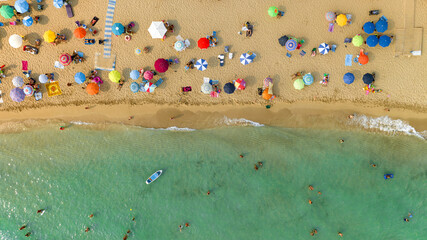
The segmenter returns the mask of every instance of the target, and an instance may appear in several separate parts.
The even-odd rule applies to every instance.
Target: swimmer
[[[239,154],[240,158],[241,158],[245,157],[241,154],[240,156]]]
[[[257,170],[258,170],[258,167],[255,163],[254,165],[254,169]]]
[[[409,219],[407,218],[402,219],[406,222],[409,222]]]
[[[31,232],[29,232],[24,235],[27,237],[29,237],[31,234]]]
[[[410,213],[408,213],[408,217],[411,218],[414,216]]]
[[[134,218],[133,216],[132,221],[135,221],[135,217]]]
[[[376,167],[378,165],[371,163],[373,164],[370,164],[371,167]]]
[[[182,229],[182,225],[179,225],[179,230],[181,233]]]
[[[207,195],[210,195],[210,191],[208,189]]]
[[[338,232],[338,235],[341,237],[343,237],[343,234],[340,232]]]
[[[349,116],[348,114],[348,119],[353,119],[354,118],[354,114],[350,114]]]
[[[66,129],[62,126],[58,129],[62,130]]]
[[[26,225],[24,225],[18,230],[22,230],[26,228]]]
[[[127,234],[130,234],[131,232],[131,230],[129,228],[127,231]]]
[[[45,211],[44,209],[39,209],[41,210],[37,210],[37,213],[43,214]]]
[[[88,226],[85,230],[85,232],[89,232],[90,230],[90,228]]]
[[[339,140],[340,143],[344,143],[344,140],[342,139]]]
[[[128,120],[132,120],[134,117],[133,116],[129,116]]]
[[[258,164],[261,168],[263,165],[263,163],[262,162],[258,162]]]
[[[92,215],[89,215],[89,218],[93,218],[94,214],[90,214]]]
[[[127,240],[128,236],[126,233],[125,236],[124,235],[123,240]]]
[[[320,196],[322,194],[319,190],[318,193]]]
[[[309,190],[313,190],[314,189],[312,185],[309,185],[309,188],[308,186]]]
[[[313,202],[310,200],[308,200],[308,203],[311,205]]]
[[[172,120],[176,117],[170,117],[170,120]]]
[[[185,223],[185,226],[188,227],[190,226],[189,223]]]

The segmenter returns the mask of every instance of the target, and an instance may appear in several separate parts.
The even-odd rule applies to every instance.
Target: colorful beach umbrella
[[[224,88],[224,91],[225,93],[230,94],[234,93],[234,92],[236,88],[234,84],[229,82],[225,84],[223,90]]]
[[[298,90],[302,90],[303,89],[305,85],[303,79],[299,78],[300,79],[296,79],[293,84],[294,88]]]
[[[353,83],[355,78],[354,74],[349,72],[347,73],[343,76],[343,79],[344,83],[349,84]]]
[[[370,47],[374,47],[378,44],[378,40],[379,41],[377,36],[375,35],[369,35],[366,40],[366,44]]]
[[[85,82],[86,78],[85,74],[84,74],[81,72],[77,72],[74,77],[75,78],[75,82],[79,84],[83,84],[81,83]]]
[[[277,7],[271,6],[268,10],[268,12],[269,16],[274,17],[276,17],[279,13],[279,11]]]
[[[381,47],[387,47],[389,46],[391,42],[391,38],[390,37],[386,35],[382,35],[379,39],[379,41],[378,42]]]
[[[25,99],[25,95],[24,91],[20,88],[17,87],[17,88],[12,89],[10,93],[10,96],[12,100],[16,102],[20,102],[24,100]]]
[[[286,43],[286,49],[289,51],[294,51],[297,47],[297,42],[293,39],[289,39]]]
[[[116,71],[118,70],[114,70],[109,73],[109,78],[112,82],[119,83],[120,79],[121,79],[121,75],[120,72]]]
[[[240,61],[242,65],[246,65],[252,62],[253,60],[253,59],[250,54],[246,53],[243,53],[240,57]]]
[[[363,82],[366,84],[371,84],[374,80],[374,76],[372,74],[368,73],[364,74],[363,78]]]
[[[30,85],[26,85],[23,87],[23,91],[26,96],[32,96],[34,92],[34,88]]]
[[[381,33],[385,32],[388,28],[388,22],[384,20],[378,20],[380,21],[376,22],[375,27],[376,27],[376,31]]]
[[[75,29],[74,32],[74,36],[77,38],[81,39],[85,37],[86,35],[86,30],[84,28],[80,27],[79,27]]]
[[[207,49],[210,45],[209,39],[205,38],[200,38],[198,41],[198,47],[201,49]]]
[[[147,80],[149,80],[153,79],[154,75],[152,71],[145,71],[143,75],[143,78]]]
[[[88,84],[86,88],[86,90],[89,95],[95,95],[99,93],[100,88],[98,84],[93,82],[92,82]]]
[[[33,18],[31,16],[27,16],[25,17],[24,17],[22,21],[23,25],[28,27],[32,25],[33,23]]]
[[[362,48],[360,51],[360,52],[358,60],[360,64],[364,65],[368,63],[369,61],[369,57],[365,54],[364,53]]]
[[[150,34],[153,39],[159,38],[163,38],[167,31],[167,30],[163,22],[161,21],[153,21],[150,26],[148,30]]]
[[[9,42],[10,46],[12,46],[14,48],[19,48],[21,47],[23,43],[23,39],[20,35],[16,34],[14,34],[9,37]]]
[[[150,82],[147,82],[144,87],[144,90],[145,88],[146,92],[150,92],[150,93],[154,92],[154,91],[157,86],[154,84]]]
[[[45,74],[40,74],[38,79],[40,83],[44,84],[48,82],[49,80],[48,81],[48,76]]]
[[[138,83],[136,82],[132,82],[130,86],[131,91],[134,93],[138,92],[140,87]]]
[[[311,85],[314,81],[314,79],[311,73],[308,73],[303,76],[303,80],[304,84],[308,86],[309,85]]]
[[[124,33],[124,26],[120,23],[114,23],[114,25],[112,27],[112,33],[118,36]]]
[[[347,25],[347,23],[348,19],[347,19],[346,15],[342,14],[340,14],[336,17],[336,21],[339,26],[343,26]]]
[[[134,80],[137,80],[140,76],[140,72],[137,70],[132,70],[130,73],[130,78]]]
[[[50,43],[54,42],[57,36],[56,35],[53,31],[49,30],[45,32],[43,36],[44,40],[49,43]]]
[[[361,46],[364,42],[364,41],[363,37],[359,34],[356,35],[356,36],[352,38],[352,44],[357,47]]]
[[[5,19],[9,19],[13,17],[14,15],[14,11],[12,7],[8,5],[2,5],[0,9],[0,13]]]
[[[72,60],[71,56],[67,53],[62,53],[59,59],[59,60],[62,65],[66,66],[71,65],[69,64],[73,61]]]
[[[135,54],[138,55],[142,54],[142,50],[140,48],[136,48],[135,50]]]
[[[53,4],[55,8],[60,8],[64,5],[64,1],[62,0],[53,0]]]
[[[336,14],[334,12],[330,11],[328,12],[327,12],[325,16],[327,20],[327,21],[331,22],[335,20],[336,16]]]
[[[211,84],[207,82],[206,82],[201,85],[201,89],[202,93],[206,94],[210,94],[213,90],[213,88]]]
[[[205,59],[198,59],[195,64],[195,66],[198,70],[203,71],[207,69],[208,63]]]
[[[323,55],[326,55],[330,50],[330,46],[328,44],[324,43],[322,43],[321,45],[320,43],[318,50],[319,48],[319,53]]]
[[[19,13],[24,13],[28,11],[29,9],[29,5],[27,1],[25,0],[16,0],[14,6],[15,10]]]
[[[240,90],[244,90],[246,86],[246,83],[244,79],[239,79],[241,78],[237,79],[234,83],[234,84],[236,88],[236,89]]]
[[[13,78],[12,81],[13,85],[16,87],[22,87],[24,85],[24,81],[22,77],[17,76]]]
[[[175,50],[179,51],[183,51],[186,47],[184,42],[182,41],[178,41],[176,42],[175,42],[174,46]]]
[[[373,22],[366,22],[363,26],[363,28],[364,32],[368,34],[372,34],[375,30],[375,26]]]
[[[156,60],[154,66],[156,71],[160,72],[161,73],[166,72],[168,70],[169,66],[169,62],[166,60],[162,58],[160,58]]]
[[[270,82],[272,85],[273,81],[272,78],[268,77],[263,80],[263,84],[264,88],[268,88],[270,86]]]

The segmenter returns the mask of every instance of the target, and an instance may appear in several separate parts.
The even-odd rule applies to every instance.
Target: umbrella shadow
[[[106,92],[110,90],[112,86],[111,84],[113,84],[108,80],[102,79],[105,80],[102,82],[104,83],[100,85],[100,93],[101,91]],[[129,84],[130,86],[130,83],[126,84],[128,83],[126,81],[122,88],[126,88],[124,87],[127,86]]]
[[[368,65],[370,61],[371,62],[375,60],[375,58],[374,51],[368,51],[364,53],[368,56],[369,59],[369,62],[367,63]]]
[[[39,39],[42,40],[42,36],[41,36],[37,33],[33,32],[28,34],[25,36],[26,41],[29,42],[30,45],[35,45],[35,40]]]
[[[190,38],[188,38],[189,42],[190,42],[190,46],[186,48],[188,49],[192,49],[196,47],[197,47],[197,42],[194,40]]]
[[[0,38],[3,39],[7,37],[7,32],[3,29],[5,28],[1,28],[0,31]],[[0,44],[0,49],[2,49],[3,45],[4,44]]]
[[[174,25],[174,32],[172,33],[168,32],[168,35],[171,36],[175,36],[179,35],[181,29],[180,25],[179,25],[177,20],[173,19],[171,20],[167,20],[167,23],[168,21],[170,25]]]
[[[73,35],[73,32],[69,29],[62,29],[59,33],[59,34],[64,35],[65,35],[65,36],[68,42]]]
[[[176,73],[176,70],[180,68],[181,64],[181,60],[179,60],[179,61],[178,63],[174,63],[169,66],[169,69],[174,70]],[[174,56],[172,57],[169,58],[173,60],[176,58],[180,59],[179,58],[176,56]]]
[[[73,7],[77,6],[79,2],[79,0],[71,0],[73,1],[69,1],[72,2],[69,4]],[[65,6],[62,7],[65,8]],[[74,12],[74,9],[73,10]]]
[[[313,82],[312,86],[313,85],[317,82],[321,82],[319,81],[323,78],[323,74],[319,73],[321,72],[315,71],[310,71],[312,72],[308,72],[306,73],[311,73],[311,74],[313,77]]]
[[[140,27],[138,22],[134,21],[132,21],[134,24],[135,25],[132,29],[133,32],[136,33],[138,32]]]
[[[282,85],[280,84],[281,80],[281,76],[278,74],[273,74],[275,75],[270,75],[270,76],[273,80],[273,94],[278,97],[279,96],[281,95],[281,88],[275,86],[277,86]],[[262,85],[263,87],[263,82]]]
[[[207,61],[208,63],[208,68],[212,67],[216,67],[219,66],[218,61],[219,63],[219,58],[218,60],[217,56],[211,56],[213,57],[209,57]]]
[[[351,71],[355,77],[355,81],[354,79],[355,83],[358,79],[362,80],[362,78],[364,74],[365,73],[363,73],[359,70],[355,70]]]
[[[217,36],[216,34],[217,43],[216,47],[221,46],[219,45],[224,45],[223,42],[223,38],[219,36],[219,33],[221,33],[221,31],[216,31]]]
[[[122,71],[122,78],[124,78],[125,82],[129,81],[133,81],[132,82],[136,80],[131,79],[130,76],[130,72],[133,70],[129,68],[124,68]]]
[[[15,64],[11,64],[13,65],[6,65],[4,69],[4,70],[6,77],[14,75],[15,74],[7,74],[8,72],[10,73],[11,69],[13,69],[17,67],[17,65]]]
[[[242,79],[244,79],[246,83],[246,87],[248,87],[252,86],[256,84],[256,80],[255,76],[246,76],[246,77]]]
[[[388,28],[387,31],[389,31],[395,28],[395,21],[393,19],[389,19],[387,20],[388,24]],[[389,35],[391,34],[386,34]]]
[[[49,17],[46,15],[38,15],[40,18],[38,23],[37,24],[43,25],[47,25],[49,22]]]
[[[165,77],[161,77],[163,81],[160,85],[156,87],[157,90],[157,88],[161,89],[165,89],[166,88],[168,84],[167,83],[167,78]],[[151,80],[154,84],[155,83],[158,81],[153,79]]]

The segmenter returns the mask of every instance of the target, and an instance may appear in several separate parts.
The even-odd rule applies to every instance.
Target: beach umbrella
[[[271,100],[273,96],[272,94],[269,94],[269,88],[265,88],[262,94],[263,99],[267,100]]]
[[[140,48],[136,48],[135,50],[135,54],[138,55],[142,54],[142,50]]]
[[[246,85],[246,83],[244,79],[239,79],[241,78],[237,79],[234,83],[234,84],[236,88],[236,89],[243,90],[245,89]]]
[[[314,81],[314,79],[311,73],[308,73],[303,76],[303,81],[305,85],[311,85]]]
[[[334,12],[330,11],[328,12],[327,12],[325,16],[327,20],[327,21],[331,22],[335,20],[336,16],[336,14]]]
[[[297,47],[297,42],[293,39],[289,39],[286,43],[286,49],[289,51],[294,51]]]
[[[356,35],[356,36],[352,38],[352,42],[354,46],[358,47],[362,45],[364,42],[364,41],[363,37],[359,34]]]
[[[23,39],[20,35],[16,34],[14,34],[9,37],[9,44],[14,48],[19,48],[21,47],[23,43]]]
[[[24,17],[22,21],[23,25],[28,27],[32,25],[33,23],[33,18],[31,16],[27,16],[25,17]]]
[[[277,7],[271,6],[268,10],[268,12],[269,16],[274,17],[276,17],[279,13],[279,11]]]
[[[77,38],[81,39],[85,37],[86,35],[86,30],[84,28],[80,27],[79,27],[75,29],[74,32],[74,36]]]
[[[175,50],[179,51],[183,51],[185,48],[185,43],[182,41],[178,41],[176,42],[175,42],[174,46]]]
[[[167,30],[163,22],[161,21],[153,21],[150,26],[148,30],[150,34],[153,39],[156,38],[163,38],[167,31]]]
[[[14,15],[14,11],[12,7],[8,5],[2,5],[0,9],[0,13],[5,19],[9,19],[13,17]]]
[[[293,84],[293,85],[295,89],[299,90],[303,89],[305,84],[304,83],[303,79],[299,78],[300,79],[296,79]]]
[[[81,83],[85,82],[86,78],[85,74],[81,73],[83,72],[78,72],[77,74],[76,72],[74,79],[75,77],[75,82],[79,84],[83,84]]]
[[[54,42],[56,38],[56,34],[53,31],[49,30],[45,32],[43,36],[44,40],[49,43],[50,43]]]
[[[364,65],[368,63],[369,61],[369,57],[365,54],[364,53],[362,48],[360,51],[360,52],[358,60],[360,64]]]
[[[391,38],[389,36],[385,35],[384,35],[380,37],[379,40],[379,45],[382,47],[387,47],[389,46],[391,42]]]
[[[47,83],[49,80],[48,81],[48,76],[46,74],[42,74],[40,75],[39,76],[39,82],[43,84]]]
[[[13,85],[16,87],[22,87],[24,85],[24,81],[22,77],[17,76],[13,78],[12,81]]]
[[[364,32],[368,34],[372,34],[375,30],[375,26],[373,22],[366,22],[363,26],[363,28]]]
[[[62,65],[66,66],[70,65],[71,61],[72,63],[72,58],[68,53],[64,53],[60,56],[59,60]]]
[[[253,60],[253,59],[250,54],[246,53],[243,53],[240,57],[240,61],[242,65],[246,65],[252,62]]]
[[[376,27],[376,31],[381,33],[385,32],[388,28],[388,22],[384,20],[378,20],[380,21],[376,22],[375,27]]]
[[[137,80],[140,76],[140,72],[137,70],[132,70],[130,73],[130,78],[134,80]]]
[[[198,59],[196,63],[195,62],[195,66],[198,70],[203,71],[207,69],[208,63],[206,60],[202,59]]]
[[[109,73],[109,78],[112,82],[119,83],[120,79],[121,79],[121,75],[120,72],[116,71],[118,70],[114,70]]]
[[[228,94],[232,94],[234,92],[236,88],[234,84],[229,82],[225,84],[224,87],[224,92]]]
[[[363,78],[363,82],[366,84],[371,84],[374,80],[374,76],[372,74],[368,73],[364,74]]]
[[[132,82],[130,86],[131,91],[134,93],[138,92],[140,87],[138,83],[136,82]]]
[[[348,19],[347,19],[346,15],[342,14],[340,14],[336,17],[336,21],[339,26],[343,26],[347,25],[347,23]]]
[[[12,89],[10,93],[10,96],[12,100],[16,102],[20,102],[24,100],[25,99],[25,95],[24,91],[20,88],[17,87],[17,88]]]
[[[112,27],[112,33],[118,36],[124,33],[124,26],[120,23],[114,23],[114,25]]]
[[[207,49],[210,45],[209,39],[205,38],[200,38],[198,41],[198,47],[201,49]]]
[[[281,46],[285,46],[287,41],[290,39],[285,35],[283,36],[282,37],[278,39],[279,43]]]
[[[268,77],[263,80],[263,84],[264,88],[268,88],[270,85],[270,83],[274,83],[273,82],[272,78]]]
[[[156,71],[160,72],[161,73],[165,72],[167,71],[169,66],[169,62],[166,60],[162,58],[160,58],[156,60],[154,66]]]
[[[99,89],[100,89],[99,85],[96,83],[92,82],[88,84],[86,88],[87,93],[90,95],[97,95],[95,94],[99,93]]]
[[[153,79],[154,75],[152,71],[145,71],[143,77],[144,79],[149,80]]]
[[[26,96],[32,96],[34,92],[34,88],[30,85],[26,85],[23,87],[23,91]]]
[[[53,4],[55,8],[60,8],[64,5],[64,1],[62,0],[53,0]]]
[[[28,11],[29,9],[29,5],[27,1],[25,0],[16,0],[14,6],[15,10],[19,13],[24,13]]]
[[[378,44],[378,40],[379,41],[377,36],[375,35],[369,35],[366,40],[366,44],[370,47],[374,47]]]
[[[318,50],[319,48],[319,53],[323,55],[326,55],[329,51],[330,50],[330,46],[328,44],[324,43],[322,43],[321,45],[320,43]]]
[[[203,83],[201,87],[201,91],[205,94],[210,94],[213,90],[213,88],[211,84],[207,82]]]
[[[347,72],[349,73],[346,73],[343,77],[343,79],[344,83],[349,84],[353,83],[355,78],[353,73]]]
[[[150,93],[154,92],[154,91],[157,86],[154,84],[150,82],[147,82],[144,87],[146,91],[146,92],[150,92]]]

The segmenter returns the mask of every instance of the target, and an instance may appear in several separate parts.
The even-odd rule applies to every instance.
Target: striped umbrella
[[[240,56],[240,60],[241,64],[246,65],[252,62],[253,59],[250,54],[246,53],[245,53]]]
[[[289,51],[294,51],[297,47],[297,42],[293,39],[289,39],[286,43],[286,49]]]
[[[378,43],[378,37],[375,35],[371,35],[369,36],[368,36],[366,40],[366,44],[370,47],[375,47]]]
[[[144,79],[149,80],[153,79],[154,74],[153,73],[152,71],[145,71],[143,77]]]
[[[195,66],[198,70],[202,71],[206,70],[208,65],[207,61],[203,59],[199,59],[195,64]]]
[[[157,86],[154,84],[150,82],[148,82],[146,83],[144,89],[145,87],[146,92],[150,92],[150,93],[154,92],[154,91]]]
[[[27,26],[28,27],[32,25],[33,23],[33,18],[31,16],[28,16],[24,17],[22,21],[23,25]]]
[[[25,99],[25,95],[24,91],[20,88],[17,87],[17,88],[12,89],[10,93],[10,96],[12,100],[16,102],[20,102],[24,100]]]
[[[132,82],[130,86],[131,91],[134,93],[138,92],[139,90],[139,84],[136,82]]]
[[[130,73],[130,78],[134,80],[137,80],[140,76],[140,74],[138,70],[132,70]]]
[[[325,16],[327,20],[327,21],[331,22],[335,20],[336,16],[336,14],[334,12],[330,11],[328,12],[327,12]]]
[[[112,27],[112,33],[118,36],[119,35],[123,34],[124,32],[124,26],[120,23],[115,23]]]
[[[379,45],[382,47],[387,47],[389,46],[391,42],[391,38],[389,36],[385,35],[384,35],[380,37],[379,40]]]
[[[324,43],[323,43],[319,45],[319,53],[323,55],[325,55],[329,52],[330,48],[330,46],[328,44]]]
[[[304,84],[308,86],[309,85],[311,85],[314,81],[314,79],[311,73],[308,73],[303,76],[303,80]]]
[[[179,51],[183,51],[185,48],[185,43],[182,41],[178,41],[176,42],[175,42],[174,46],[175,50]]]
[[[81,72],[79,72],[75,74],[75,81],[76,83],[81,84],[86,80],[86,76]]]
[[[26,96],[32,96],[34,92],[34,90],[32,86],[30,85],[26,85],[23,87],[23,91]]]
[[[60,59],[59,60],[62,65],[66,66],[71,65],[69,64],[73,61],[72,60],[71,56],[67,53],[63,53],[60,57]]]
[[[48,82],[48,78],[47,75],[43,74],[42,74],[40,75],[39,76],[39,82],[43,84],[47,83]]]

